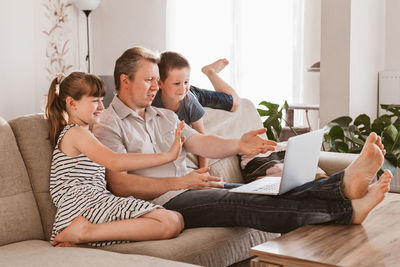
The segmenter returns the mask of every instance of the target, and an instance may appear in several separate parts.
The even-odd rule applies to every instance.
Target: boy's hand
[[[257,130],[251,131],[250,131],[246,133],[241,137],[238,150],[240,154],[251,155],[256,155],[260,153],[266,153],[267,151],[271,151],[275,150],[276,142],[270,140],[266,140],[258,136],[258,135],[262,134],[266,132],[265,128]]]
[[[181,136],[181,132],[185,125],[184,121],[181,121],[176,130],[175,135],[175,139],[173,144],[168,152],[169,155],[171,160],[172,161],[176,160],[179,156],[181,151],[182,145],[184,141],[185,137]]]

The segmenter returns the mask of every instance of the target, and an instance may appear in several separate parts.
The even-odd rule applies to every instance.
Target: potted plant
[[[387,113],[380,116],[371,122],[370,116],[363,114],[356,117],[354,121],[351,117],[345,116],[340,117],[333,120],[325,127],[326,131],[324,138],[324,149],[328,151],[350,153],[359,153],[364,145],[366,139],[371,132],[374,132],[381,137],[382,143],[386,151],[385,160],[382,169],[389,168],[394,175],[396,168],[400,167],[400,105],[381,105],[381,108],[385,110]]]
[[[286,100],[280,108],[279,104],[274,103],[265,101],[263,101],[258,104],[263,106],[267,109],[257,109],[258,113],[259,113],[260,117],[266,117],[263,122],[263,126],[267,129],[266,133],[269,140],[272,140],[278,142],[280,141],[279,138],[281,136],[282,128],[282,123],[284,122],[288,124],[283,116],[284,112],[287,113],[289,106]],[[289,127],[295,135],[297,135],[296,131],[290,126]]]

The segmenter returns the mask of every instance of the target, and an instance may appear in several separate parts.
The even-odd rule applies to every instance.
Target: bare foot
[[[229,62],[227,59],[223,58],[224,59],[220,59],[210,64],[205,66],[201,69],[204,74],[208,76],[211,73],[219,73],[223,68],[224,70],[225,66],[229,64]]]
[[[385,151],[382,144],[379,136],[375,133],[371,133],[368,137],[362,150],[358,158],[349,165],[345,170],[343,181],[344,193],[347,198],[352,199],[357,199],[363,197],[367,193],[369,185],[376,175],[377,172],[382,165],[384,159]]]
[[[389,190],[391,180],[393,176],[389,170],[385,170],[380,179],[376,182],[368,187],[368,191],[366,195],[360,199],[356,199],[352,200],[353,212],[352,224],[361,224],[366,218],[370,211],[378,205],[384,198]]]
[[[87,230],[92,224],[85,218],[83,216],[79,216],[73,220],[69,226],[62,231],[55,237],[53,242],[52,245],[55,246],[73,246],[80,243],[85,243],[84,237],[83,237]]]

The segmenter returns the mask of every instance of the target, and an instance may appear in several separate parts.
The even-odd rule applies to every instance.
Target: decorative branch
[[[46,72],[47,70],[49,80],[51,80],[59,73],[65,73],[72,68],[72,64],[67,64],[65,59],[67,54],[70,50],[69,44],[69,40],[65,38],[66,34],[65,35],[68,19],[69,19],[67,11],[72,4],[67,1],[61,0],[47,0],[43,5],[45,8],[45,16],[49,19],[50,23],[50,27],[48,31],[44,30],[41,32],[48,37],[46,52],[46,57],[49,63],[45,68]]]

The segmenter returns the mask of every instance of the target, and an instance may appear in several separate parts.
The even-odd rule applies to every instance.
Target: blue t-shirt
[[[187,95],[185,96],[183,100],[180,101],[180,105],[178,111],[175,112],[180,120],[184,120],[186,124],[190,124],[197,121],[203,117],[205,113],[204,109],[192,92],[189,91]],[[161,98],[161,89],[162,91],[161,87],[160,89],[157,93],[152,103],[152,107],[153,106],[161,108],[165,108],[162,103]]]

